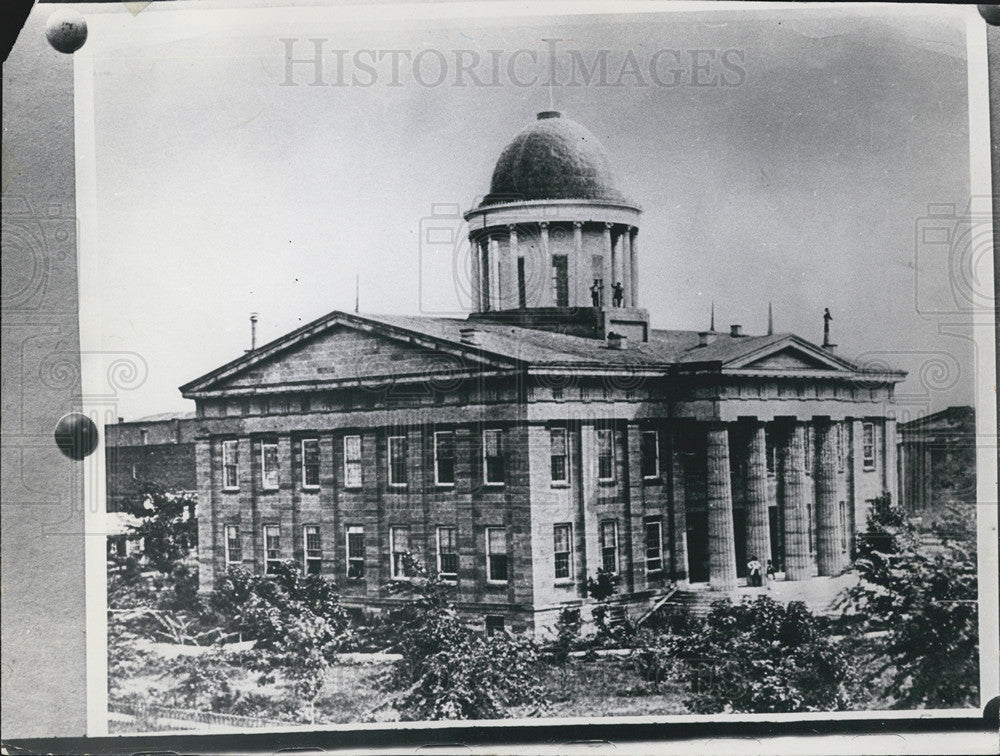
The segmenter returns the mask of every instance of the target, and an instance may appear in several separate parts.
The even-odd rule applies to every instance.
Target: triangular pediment
[[[387,379],[396,380],[424,376],[431,377],[449,375],[483,368],[500,366],[491,355],[428,335],[390,327],[362,316],[342,314],[313,324],[256,350],[182,387],[181,392],[186,395],[210,392],[256,390],[279,387],[331,385]]]
[[[851,364],[823,349],[795,337],[794,336],[724,363],[727,369],[798,372],[803,371],[836,371],[851,372],[855,368]]]

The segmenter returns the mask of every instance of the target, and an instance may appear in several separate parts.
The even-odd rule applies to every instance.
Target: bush
[[[692,620],[684,635],[663,635],[656,643],[645,648],[634,657],[645,680],[670,670],[674,657],[683,663],[681,677],[689,691],[684,703],[695,713],[751,712],[762,713],[843,710],[848,703],[847,686],[851,674],[848,659],[836,643],[827,637],[828,622],[812,615],[801,602],[790,602],[787,607],[765,595],[734,606],[728,599],[715,601],[707,618]]]

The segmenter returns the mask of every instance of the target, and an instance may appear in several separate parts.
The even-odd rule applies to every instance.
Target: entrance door
[[[707,582],[709,578],[709,549],[708,516],[707,511],[702,510],[698,511],[687,511],[686,516],[686,522],[689,569],[689,581],[694,582]]]

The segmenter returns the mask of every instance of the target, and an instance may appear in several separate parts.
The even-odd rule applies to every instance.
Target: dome
[[[617,187],[617,182],[606,150],[592,133],[584,127],[554,111],[540,112],[537,120],[520,132],[503,151],[494,169],[490,191],[481,205],[537,200],[567,199],[600,200],[629,204]]]

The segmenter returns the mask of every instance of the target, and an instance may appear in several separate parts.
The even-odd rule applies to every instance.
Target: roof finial
[[[715,331],[715,316],[714,299],[711,303],[710,318],[710,331],[713,332]]]
[[[356,290],[355,305],[354,312],[357,313],[359,312],[359,274],[356,274]]]
[[[773,315],[772,302],[769,301],[768,308],[767,335],[769,336],[774,334]]]
[[[824,308],[823,321],[824,319],[824,329],[823,348],[831,348],[837,346],[830,341],[830,323],[833,319],[828,308]]]

